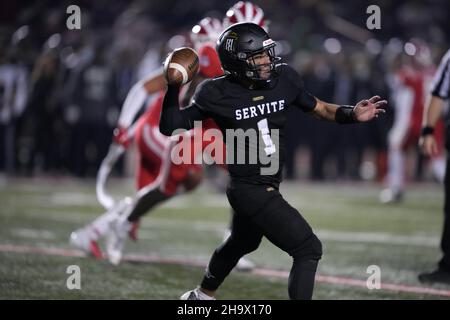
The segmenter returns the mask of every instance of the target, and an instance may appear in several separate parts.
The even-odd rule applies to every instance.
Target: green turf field
[[[195,287],[201,279],[203,268],[213,250],[221,241],[229,219],[229,210],[225,195],[212,191],[212,186],[204,185],[192,194],[180,196],[158,208],[144,219],[139,233],[140,242],[129,242],[125,251],[131,258],[116,267],[105,262],[77,256],[75,250],[49,251],[49,249],[71,249],[68,242],[69,233],[102,213],[102,209],[95,199],[95,182],[66,179],[3,180],[0,190],[0,299],[176,299],[188,289]],[[315,184],[306,183],[284,183],[281,190],[286,199],[304,215],[323,242],[324,255],[319,267],[319,275],[314,294],[314,299],[450,299],[450,286],[423,286],[417,280],[418,272],[432,269],[439,256],[438,244],[441,227],[443,192],[438,184],[412,185],[401,205],[383,205],[378,202],[379,185]],[[270,274],[233,272],[218,293],[218,299],[287,299],[287,278]],[[249,256],[260,269],[272,271],[289,271],[291,264],[290,257],[268,242],[264,240],[261,247]],[[382,284],[395,285],[389,289],[369,290],[363,285],[369,276],[366,268],[372,264],[380,267]],[[81,290],[68,290],[66,268],[71,265],[79,265],[81,272]],[[131,180],[114,180],[111,188],[115,195],[131,192]],[[421,292],[421,288],[433,288],[433,294]],[[35,252],[41,248],[47,251]]]

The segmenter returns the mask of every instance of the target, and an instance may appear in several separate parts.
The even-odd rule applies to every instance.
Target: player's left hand
[[[387,100],[381,100],[381,96],[374,96],[369,99],[363,100],[357,103],[354,109],[354,115],[355,119],[359,122],[364,122],[372,120],[373,118],[377,118],[380,114],[385,113],[385,109],[382,109],[387,106]]]
[[[120,126],[119,126],[113,130],[113,141],[118,144],[124,146],[122,147],[127,148],[130,142],[130,140],[128,137],[128,133],[127,129]]]

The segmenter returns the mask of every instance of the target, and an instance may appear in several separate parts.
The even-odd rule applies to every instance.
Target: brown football
[[[167,82],[171,85],[182,85],[187,83],[192,80],[197,73],[199,68],[199,60],[198,55],[194,49],[187,47],[183,47],[174,50],[166,59],[164,63],[164,72]]]

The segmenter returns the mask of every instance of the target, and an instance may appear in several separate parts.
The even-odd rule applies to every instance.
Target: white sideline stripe
[[[51,205],[80,205],[80,204],[84,205],[88,204],[89,205],[94,205],[98,204],[95,194],[93,195],[89,194],[89,195],[81,193],[58,192],[50,195],[50,201]],[[48,205],[48,200],[45,196],[42,199],[43,204]]]
[[[11,233],[17,236],[25,238],[38,239],[54,239],[56,238],[54,232],[47,230],[30,229],[26,228],[18,228],[14,229],[11,229]]]
[[[68,257],[83,257],[87,256],[81,251],[68,249],[58,248],[47,247],[43,248],[30,246],[17,245],[9,244],[0,244],[0,252],[24,253],[48,255],[54,255]]]
[[[436,236],[428,236],[414,235],[410,236],[402,235],[394,235],[385,233],[365,232],[356,232],[338,231],[323,229],[315,229],[315,232],[321,240],[341,242],[350,242],[386,244],[413,246],[420,246],[437,248],[439,244],[440,238]],[[228,222],[209,222],[167,219],[154,217],[150,219],[145,219],[140,227],[148,228],[154,226],[169,228],[184,228],[189,227],[197,231],[218,232],[224,231]],[[87,221],[86,217],[71,212],[65,215],[57,214],[47,214],[46,219],[54,221],[82,223]],[[27,216],[41,216],[41,212],[27,214]]]
[[[331,241],[350,242],[357,242],[386,244],[405,245],[410,245],[432,247],[438,247],[439,243],[439,238],[434,236],[417,236],[419,235],[410,236],[394,235],[383,233],[357,232],[347,232],[337,231],[318,229],[316,233],[320,239]]]
[[[173,68],[177,70],[181,73],[183,77],[183,81],[182,84],[185,84],[187,82],[188,78],[187,72],[186,71],[184,67],[177,63],[173,63],[173,62],[169,64],[169,68]]]
[[[67,257],[87,257],[84,253],[78,250],[74,250],[61,248],[42,248],[30,246],[26,246],[7,244],[0,244],[0,252],[6,252],[32,254],[53,255]],[[145,262],[163,264],[171,264],[183,266],[206,267],[207,263],[199,261],[193,260],[173,258],[165,258],[157,256],[152,256],[136,254],[129,254],[124,256],[123,261],[141,262]],[[419,287],[403,285],[399,284],[381,283],[381,290],[398,292],[402,292],[440,296],[450,297],[450,290],[441,290],[425,287]],[[366,285],[366,281],[352,278],[332,276],[317,274],[316,281],[322,283],[358,287],[362,287],[368,290]],[[288,271],[260,268],[256,268],[249,273],[251,274],[266,277],[274,277],[286,279],[289,275]]]

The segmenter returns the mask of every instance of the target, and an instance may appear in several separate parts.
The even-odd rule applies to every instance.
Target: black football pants
[[[441,249],[443,253],[443,256],[439,263],[439,268],[444,270],[450,272],[450,156],[447,156],[446,170],[444,182],[445,195],[444,210],[444,223],[441,240]]]
[[[264,236],[275,245],[293,257],[293,263],[289,277],[288,291],[290,299],[311,299],[313,291],[315,275],[318,262],[322,254],[321,243],[314,233],[309,225],[296,209],[289,205],[283,198],[276,187],[265,185],[256,185],[244,183],[237,183],[232,181],[227,189],[227,196],[230,203],[235,212],[232,223],[231,235],[223,244],[216,249],[212,256],[200,287],[210,290],[216,290],[238,262],[241,257],[257,249]]]

